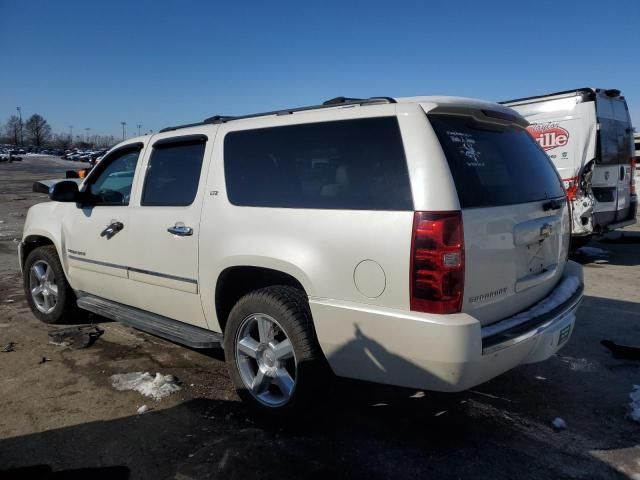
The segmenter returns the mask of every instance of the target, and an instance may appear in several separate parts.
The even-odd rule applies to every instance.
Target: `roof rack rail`
[[[197,122],[195,123],[185,124],[174,126],[167,127],[162,129],[158,131],[158,133],[162,133],[191,127],[200,126],[204,124],[204,122]]]
[[[382,104],[397,103],[396,100],[390,97],[373,97],[365,99],[345,97],[335,97],[324,102],[320,105],[316,105],[278,110],[251,114],[236,116],[231,116],[217,115],[207,118],[202,122],[195,123],[165,128],[159,131],[160,133],[185,128],[210,124],[220,124],[232,121],[274,115],[279,116],[292,114],[298,112],[323,109],[339,106],[356,105],[365,105]]]
[[[371,97],[367,99],[355,98],[340,96],[327,100],[321,105],[327,107],[338,105],[349,104],[365,104],[388,103],[397,103],[395,99],[390,97]]]

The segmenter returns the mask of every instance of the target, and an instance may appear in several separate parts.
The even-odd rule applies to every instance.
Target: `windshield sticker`
[[[459,151],[467,160],[466,165],[476,167],[484,167],[485,163],[480,160],[481,153],[475,148],[476,141],[471,134],[458,131],[447,131],[447,134],[452,142],[458,147]]]

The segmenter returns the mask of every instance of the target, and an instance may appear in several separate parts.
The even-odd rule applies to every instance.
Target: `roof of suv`
[[[366,98],[336,97],[326,101],[319,105],[305,106],[238,116],[232,116],[216,115],[208,118],[201,122],[169,127],[160,130],[160,133],[185,128],[209,124],[217,124],[246,119],[273,115],[280,116],[299,112],[348,106],[362,106],[401,103],[410,103],[431,104],[433,108],[438,106],[477,109],[488,109],[519,119],[520,115],[508,107],[495,103],[471,98],[450,96],[416,96],[414,97],[374,97]]]

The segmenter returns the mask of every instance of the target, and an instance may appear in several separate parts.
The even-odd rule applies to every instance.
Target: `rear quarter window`
[[[564,196],[564,191],[558,174],[548,157],[529,134],[523,129],[515,126],[509,127],[501,127],[477,122],[470,117],[432,114],[428,118],[436,133],[449,164],[462,208],[488,207],[531,202]]]
[[[413,205],[408,172],[399,126],[396,117],[379,117],[274,127],[231,132],[226,135],[224,142],[224,163],[227,192],[230,202],[236,205],[247,206],[322,209],[381,210],[413,210]]]

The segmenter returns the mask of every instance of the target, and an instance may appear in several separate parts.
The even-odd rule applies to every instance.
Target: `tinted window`
[[[140,151],[137,149],[121,152],[115,152],[104,160],[98,165],[101,170],[94,178],[92,175],[87,191],[94,196],[94,204],[99,205],[128,205],[135,171]]]
[[[631,134],[626,131],[628,124],[623,122],[606,118],[599,118],[598,145],[597,160],[599,164],[609,165],[621,163],[628,163],[629,152],[630,150]]]
[[[496,206],[523,203],[565,196],[562,185],[554,166],[532,137],[523,129],[514,126],[502,128],[478,123],[469,117],[442,115],[429,115],[429,119],[437,135],[447,158],[461,204],[463,208]]]
[[[195,198],[197,191],[201,172],[205,146],[205,142],[199,142],[155,144],[150,158],[144,185],[141,206],[189,206]]]
[[[399,127],[395,116],[287,126],[227,133],[224,143],[224,160],[228,200],[237,205],[275,207],[367,210],[409,210],[413,208],[407,167]]]

